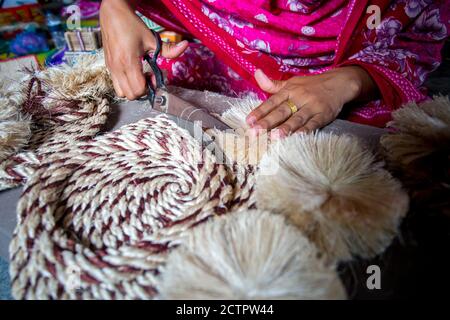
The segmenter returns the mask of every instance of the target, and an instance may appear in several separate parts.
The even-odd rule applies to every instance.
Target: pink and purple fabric
[[[138,9],[152,20],[168,28],[198,38],[202,43],[192,43],[182,56],[173,60],[160,59],[161,67],[167,70],[169,83],[195,89],[216,91],[224,94],[237,96],[253,94],[265,99],[265,95],[256,84],[253,76],[255,69],[261,69],[274,79],[287,79],[293,76],[306,76],[323,72],[331,68],[347,65],[358,65],[365,69],[372,77],[380,89],[381,99],[362,105],[344,107],[342,117],[352,121],[382,127],[391,119],[391,112],[406,102],[426,100],[426,90],[422,87],[427,75],[439,66],[441,59],[441,50],[450,28],[450,7],[446,0],[257,0],[250,1],[233,0],[162,0],[158,1],[140,1]],[[374,20],[379,12],[379,21]]]

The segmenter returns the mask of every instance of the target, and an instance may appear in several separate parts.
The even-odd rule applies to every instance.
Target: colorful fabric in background
[[[47,51],[49,50],[46,37],[42,34],[34,31],[24,31],[15,37],[15,38],[10,44],[10,51],[16,55],[20,56]]]
[[[44,23],[46,18],[43,15],[39,4],[35,3],[38,1],[17,1],[15,4],[14,1],[7,1],[0,9],[0,26],[5,26],[13,24],[19,22],[29,22]]]
[[[33,54],[41,67],[45,67],[54,66],[65,62],[69,63],[74,60],[74,54],[68,55],[69,62],[66,58],[67,49],[63,34],[66,30],[66,21],[72,13],[67,10],[71,4],[77,5],[80,10],[80,26],[82,30],[89,28],[95,28],[99,26],[99,14],[100,2],[96,1],[78,0],[79,1],[52,3],[51,5],[43,4],[33,4],[17,6],[20,1],[15,4],[13,0],[8,3],[9,7],[0,9],[0,63],[2,61]]]
[[[332,0],[328,1],[284,0],[271,1],[267,0],[250,1],[224,0],[209,1],[191,0],[163,0],[159,1],[141,1],[139,11],[157,23],[177,32],[191,34],[200,40],[203,44],[192,44],[184,55],[174,60],[161,60],[162,67],[168,70],[168,80],[174,84],[199,89],[218,90],[225,94],[243,94],[249,89],[263,99],[266,95],[260,91],[253,78],[254,71],[259,68],[275,79],[287,79],[293,76],[316,74],[336,67],[348,65],[359,65],[370,74],[379,87],[382,98],[364,105],[345,109],[343,116],[353,121],[383,127],[391,118],[391,112],[406,102],[425,100],[426,92],[422,86],[428,74],[437,68],[440,62],[442,45],[448,34],[450,26],[450,10],[445,0],[416,0]],[[368,23],[373,12],[365,13],[368,6],[376,6],[381,14],[380,24],[374,29]]]
[[[0,60],[10,59],[15,57],[49,51],[48,40],[46,35],[41,28],[45,23],[45,18],[40,6],[34,1],[6,1],[0,9]]]

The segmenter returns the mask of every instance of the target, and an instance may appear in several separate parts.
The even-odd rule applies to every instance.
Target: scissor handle
[[[156,41],[156,47],[154,52],[152,58],[150,58],[149,54],[144,55],[144,58],[150,66],[155,76],[156,80],[156,88],[154,88],[151,79],[147,81],[148,90],[149,88],[148,99],[153,107],[156,95],[156,90],[159,88],[165,88],[164,78],[161,70],[157,64],[157,59],[161,51],[162,47],[162,42],[161,38],[159,34],[153,30],[149,30],[153,33]]]
[[[157,88],[161,88],[165,87],[163,75],[161,70],[158,66],[157,63],[157,59],[161,51],[162,47],[162,42],[161,38],[159,34],[153,30],[151,30],[155,38],[156,42],[156,47],[152,57],[151,59],[147,53],[144,57],[144,58],[150,66],[155,76],[156,80],[156,86]]]

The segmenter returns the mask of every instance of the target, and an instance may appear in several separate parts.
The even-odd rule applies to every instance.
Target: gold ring
[[[287,100],[286,102],[287,104],[291,110],[292,114],[296,113],[298,111],[298,107],[290,100]]]

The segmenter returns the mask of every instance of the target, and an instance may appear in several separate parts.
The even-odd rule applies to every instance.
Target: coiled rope
[[[69,147],[47,153],[26,185],[18,206],[19,221],[10,246],[12,290],[14,298],[41,299],[149,299],[156,294],[155,281],[170,249],[179,244],[187,230],[215,215],[219,215],[240,207],[244,208],[253,207],[253,169],[239,166],[228,168],[216,162],[214,156],[186,132],[164,117],[153,119],[146,119],[92,139],[79,139]]]

